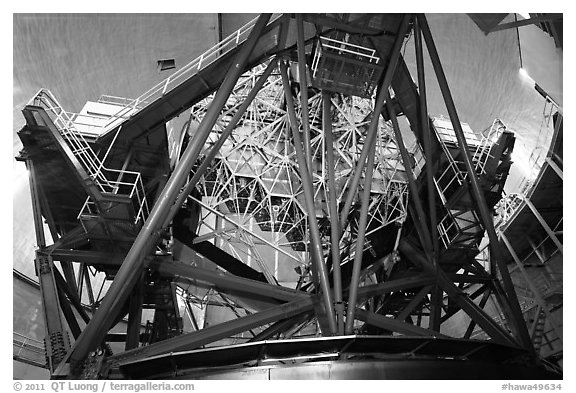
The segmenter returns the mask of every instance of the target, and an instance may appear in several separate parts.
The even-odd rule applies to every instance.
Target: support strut
[[[286,65],[284,61],[280,61],[280,69],[286,102],[290,126],[294,140],[294,147],[297,158],[308,218],[311,244],[310,253],[312,261],[312,265],[318,276],[320,287],[322,292],[321,296],[325,306],[329,325],[330,333],[335,334],[337,329],[331,291],[329,284],[327,268],[323,260],[322,248],[318,222],[315,215],[314,194],[313,185],[310,173],[310,168],[307,167],[298,128],[293,98],[289,83]]]
[[[270,14],[263,14],[259,18],[249,36],[234,60],[234,64],[229,70],[224,80],[212,102],[193,139],[184,153],[181,160],[170,177],[150,214],[133,244],[107,293],[101,305],[72,348],[70,355],[70,362],[73,370],[75,365],[85,359],[90,351],[101,343],[111,325],[124,305],[140,275],[145,263],[145,259],[155,246],[160,234],[159,231],[184,182],[196,160],[218,117],[238,79],[243,72],[248,61],[249,57],[270,17]]]

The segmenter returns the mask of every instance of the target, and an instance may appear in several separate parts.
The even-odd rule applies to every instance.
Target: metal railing
[[[110,150],[110,147],[101,161],[85,139],[83,134],[76,129],[73,116],[68,112],[64,111],[61,105],[50,91],[46,89],[42,89],[29,101],[28,105],[35,105],[44,108],[57,128],[59,133],[66,142],[74,155],[102,193],[125,195],[134,200],[137,206],[136,223],[141,218],[145,219],[148,212],[148,208],[141,174],[138,172],[105,168],[104,163]]]
[[[21,360],[29,362],[41,367],[46,367],[46,362],[44,344],[42,341],[34,339],[17,332],[13,332],[13,358],[17,360]]]
[[[119,124],[119,119],[124,119],[127,115],[132,115],[173,89],[211,64],[219,58],[225,55],[237,47],[247,39],[258,19],[258,16],[240,28],[234,33],[222,40],[212,47],[168,77],[151,88],[135,99],[127,99],[119,97],[107,96],[102,96],[104,100],[124,103],[124,107],[112,115],[112,120],[104,125],[105,133]],[[275,13],[267,24],[273,23],[283,15]]]
[[[438,127],[434,127],[439,141],[443,151],[448,160],[448,165],[438,179],[438,189],[443,200],[446,199],[444,194],[456,183],[458,187],[463,185],[468,177],[468,173],[466,169],[463,161],[455,160],[446,144],[447,142],[457,143],[456,138],[452,136],[449,129],[443,128],[444,132],[440,131]],[[466,137],[467,141],[471,147],[476,147],[471,157],[476,174],[479,176],[486,174],[485,169],[487,162],[491,157],[490,152],[493,146],[498,140],[506,128],[500,119],[495,119],[487,135],[482,136],[480,140],[470,137]]]
[[[373,49],[326,37],[320,35],[319,40],[319,44],[316,50],[311,68],[313,71],[313,77],[316,77],[316,75],[320,61],[321,53],[324,50],[337,54],[351,56],[362,60],[368,63],[377,64],[381,61],[375,49]]]
[[[489,158],[491,157],[490,152],[493,145],[497,143],[499,138],[506,129],[506,127],[500,119],[495,119],[492,125],[488,134],[483,136],[480,142],[477,146],[472,156],[472,157],[476,172],[479,175],[485,174],[485,167],[487,163]]]

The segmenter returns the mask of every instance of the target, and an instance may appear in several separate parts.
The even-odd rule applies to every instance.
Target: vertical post
[[[89,268],[87,264],[82,264],[80,268],[84,270],[84,272],[83,276],[85,281],[86,286],[86,290],[90,304],[90,307],[93,313],[96,311],[96,308],[94,296],[90,279],[90,273]]]
[[[486,203],[484,195],[481,190],[468,147],[456,109],[440,60],[438,53],[429,28],[428,24],[424,15],[419,15],[420,22],[422,31],[436,75],[456,137],[462,153],[463,159],[471,186],[473,196],[476,202],[476,207],[478,211],[489,238],[491,247],[491,257],[495,259],[501,274],[504,286],[510,305],[513,317],[512,325],[513,329],[523,345],[527,348],[532,348],[531,340],[521,312],[514,286],[507,270],[506,264],[502,259],[498,241],[492,217]]]
[[[297,36],[298,72],[299,70],[300,90],[301,112],[301,120],[305,154],[306,162],[308,170],[311,174],[313,173],[312,162],[312,151],[309,122],[308,99],[308,89],[306,69],[306,60],[304,34],[304,27],[302,14],[296,14]]]
[[[563,253],[563,244],[559,240],[552,229],[549,226],[533,204],[528,198],[524,196],[523,198],[526,204],[532,212],[548,235],[557,247],[562,255]]]
[[[318,276],[320,287],[322,292],[321,297],[323,299],[331,334],[336,334],[336,327],[334,307],[329,282],[327,269],[324,263],[319,228],[315,213],[313,185],[311,177],[310,171],[306,170],[306,163],[298,128],[292,93],[290,89],[287,71],[285,62],[280,60],[280,69],[289,119],[290,126],[294,140],[294,148],[296,153],[305,201],[308,218],[311,242],[310,254],[314,271]]]
[[[45,341],[49,369],[52,373],[64,357],[70,346],[68,335],[61,315],[60,302],[58,291],[53,271],[54,265],[51,257],[41,251],[46,248],[46,243],[41,212],[41,204],[39,188],[37,183],[35,165],[31,159],[26,159],[25,163],[29,173],[29,183],[31,194],[32,208],[35,230],[36,240],[39,250],[36,251],[35,264],[36,273],[39,279],[42,308],[44,315],[46,336]]]
[[[419,18],[414,18],[414,33],[418,81],[420,118],[420,125],[424,143],[424,149],[426,164],[426,171],[428,198],[428,206],[430,222],[430,232],[432,251],[432,262],[436,267],[439,262],[439,246],[438,241],[436,208],[435,195],[436,189],[434,183],[432,144],[427,108],[427,102],[424,65],[422,39],[419,21]],[[440,331],[442,290],[436,285],[432,288],[430,319],[430,328],[436,331]]]
[[[245,43],[236,57],[224,80],[212,102],[193,139],[189,144],[180,161],[166,184],[153,209],[135,240],[106,295],[100,307],[75,343],[70,355],[70,360],[72,368],[86,357],[91,349],[99,345],[104,338],[108,329],[127,299],[145,264],[145,259],[156,244],[164,220],[177,196],[183,183],[188,175],[213,127],[230,93],[244,69],[249,57],[270,17],[270,14],[263,14],[259,18]]]
[[[138,347],[140,342],[140,336],[142,313],[142,309],[144,293],[144,285],[145,273],[143,272],[139,280],[136,284],[130,297],[129,306],[128,322],[125,346],[125,350],[133,349]]]
[[[370,201],[370,196],[375,159],[376,143],[373,143],[370,149],[366,166],[365,171],[364,187],[362,197],[361,208],[356,240],[355,255],[353,265],[352,275],[350,284],[345,331],[346,334],[352,334],[355,316],[360,273],[365,239],[366,228],[368,224],[368,212]],[[380,111],[374,111],[374,118],[379,119],[379,115]],[[371,130],[376,134],[377,129]]]
[[[500,236],[513,258],[515,262],[522,274],[525,280],[533,294],[535,301],[546,315],[546,316],[551,323],[552,327],[558,338],[561,342],[563,341],[562,336],[558,328],[558,323],[557,321],[550,312],[545,301],[542,296],[539,289],[530,277],[527,272],[522,262],[519,258],[506,236],[502,232]]]
[[[377,98],[375,105],[374,114],[370,124],[369,129],[374,128],[373,123],[377,124],[380,111],[383,106],[386,94],[392,80],[399,59],[402,46],[404,39],[409,27],[410,15],[405,15],[401,23],[390,55],[390,59]],[[349,186],[349,191],[346,198],[344,206],[341,212],[340,220],[341,224],[341,236],[347,223],[347,219],[351,209],[355,194],[355,190],[357,189],[366,158],[370,147],[374,142],[377,134],[368,132],[353,177],[352,181]]]
[[[335,177],[335,166],[334,151],[332,129],[331,106],[331,96],[329,92],[322,90],[322,121],[325,140],[326,160],[328,179],[329,208],[331,232],[331,250],[333,273],[334,298],[336,311],[338,335],[344,334],[342,292],[339,240],[340,236],[340,232],[337,205],[337,197]]]

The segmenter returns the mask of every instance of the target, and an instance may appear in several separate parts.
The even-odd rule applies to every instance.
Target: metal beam
[[[90,321],[90,317],[89,317],[80,300],[77,293],[64,279],[58,270],[54,268],[54,276],[56,284],[59,289],[59,298],[61,297],[60,294],[61,293],[68,297],[70,302],[74,307],[77,311],[80,316],[86,324]]]
[[[70,343],[67,330],[66,331],[59,304],[59,300],[58,291],[53,271],[55,267],[51,258],[47,255],[37,250],[36,252],[35,264],[40,286],[40,292],[46,332],[46,346],[47,358],[50,371],[53,373],[64,358],[70,347]]]
[[[377,125],[379,116],[373,115],[362,150],[356,166],[352,180],[348,187],[348,193],[344,205],[342,209],[340,218],[341,226],[341,236],[347,224],[348,218],[354,198],[360,179],[370,147],[375,141],[377,133]],[[405,36],[409,28],[409,22],[411,18],[409,15],[404,15],[403,19],[400,25],[391,53],[389,62],[375,104],[373,113],[380,113],[383,106],[386,94],[389,88],[397,66]]]
[[[108,252],[76,250],[57,248],[49,252],[53,259],[62,262],[84,262],[85,264],[92,265],[120,266],[125,256],[123,254]]]
[[[563,179],[563,170],[555,163],[551,157],[547,157],[545,160],[556,173],[560,178],[562,181]]]
[[[437,265],[439,260],[439,238],[438,240],[436,205],[435,197],[436,189],[434,183],[432,142],[427,107],[424,61],[422,39],[420,26],[418,18],[414,18],[414,36],[418,79],[419,101],[419,109],[420,131],[423,138],[426,167],[426,172],[428,203],[429,220],[430,224],[429,228],[431,241],[431,255],[433,265]],[[436,286],[432,289],[430,317],[430,325],[433,330],[440,331],[442,297],[442,291]]]
[[[293,98],[289,83],[285,61],[280,61],[280,70],[289,119],[290,127],[294,141],[294,148],[296,153],[301,181],[304,194],[306,212],[308,217],[311,245],[310,253],[312,261],[312,265],[318,277],[323,299],[325,306],[331,334],[336,334],[336,322],[332,294],[329,285],[328,274],[326,266],[323,260],[323,254],[320,234],[315,212],[314,195],[313,185],[310,171],[306,169],[307,167],[298,128]]]
[[[69,302],[65,295],[64,290],[59,286],[57,286],[58,296],[59,303],[61,311],[64,316],[71,333],[75,339],[81,334],[81,330],[75,315]]]
[[[139,282],[137,282],[131,295],[129,301],[128,324],[126,331],[127,331],[125,339],[125,350],[129,350],[138,347],[140,342],[142,312],[142,308],[144,296],[144,289],[146,273],[142,272]]]
[[[312,315],[307,313],[302,313],[304,314],[294,316],[294,317],[281,320],[273,324],[258,334],[247,341],[248,342],[253,342],[266,340],[273,337],[273,336],[289,329],[293,326],[300,323],[305,319],[307,319]]]
[[[402,290],[407,289],[430,285],[435,282],[435,277],[427,274],[419,274],[414,276],[392,280],[376,284],[360,287],[358,291],[358,299],[364,299],[379,295]]]
[[[326,162],[328,177],[328,198],[331,232],[331,252],[333,271],[334,298],[337,320],[337,331],[339,335],[344,334],[344,326],[342,289],[340,249],[339,246],[340,233],[337,203],[337,197],[335,177],[335,166],[334,151],[332,129],[331,102],[330,92],[322,90],[322,123],[325,140]]]
[[[414,19],[415,33],[414,31],[417,67],[420,113],[420,126],[424,142],[424,149],[426,164],[426,173],[428,197],[428,206],[430,222],[430,236],[432,241],[433,263],[438,263],[439,245],[437,229],[436,201],[435,198],[436,189],[434,183],[432,166],[433,158],[433,152],[432,139],[427,108],[427,103],[422,42],[421,31],[418,17]]]
[[[109,358],[109,361],[123,363],[129,361],[134,361],[177,351],[190,350],[248,330],[254,328],[276,321],[289,318],[313,309],[313,298],[306,297],[263,311],[240,318],[231,320],[196,331],[178,336],[143,347],[121,353]]]
[[[440,328],[442,321],[441,315],[444,297],[443,292],[439,285],[435,285],[432,289],[431,293],[430,304],[429,329],[436,331],[440,331]]]
[[[353,264],[351,282],[350,281],[347,314],[345,328],[345,334],[351,334],[353,330],[355,312],[361,267],[365,243],[365,235],[368,222],[368,213],[370,202],[370,195],[372,183],[372,178],[375,159],[375,153],[376,143],[371,146],[365,171],[364,186],[362,197],[359,221],[357,231],[355,253]],[[373,116],[378,120],[380,116]],[[374,113],[379,113],[380,109]]]
[[[413,311],[422,301],[430,291],[432,288],[432,286],[425,286],[417,293],[398,315],[396,319],[400,321],[404,321],[410,316]]]
[[[98,345],[104,338],[119,311],[123,307],[145,264],[145,259],[155,246],[159,235],[159,231],[184,182],[196,160],[218,117],[238,79],[243,72],[248,61],[249,57],[270,17],[269,13],[260,16],[246,41],[234,59],[234,64],[229,70],[199,127],[163,190],[126,257],[106,295],[101,305],[72,348],[69,360],[73,370],[78,363],[84,360],[90,351]]]
[[[57,249],[76,248],[87,243],[87,234],[83,226],[79,224],[78,226],[64,234],[53,244],[47,247],[46,248],[46,252],[50,253]]]
[[[312,177],[313,172],[312,161],[312,148],[310,134],[308,100],[308,92],[306,66],[305,42],[304,37],[304,28],[302,14],[296,14],[297,40],[297,46],[298,66],[300,86],[301,119],[305,155],[307,168]]]
[[[397,145],[400,151],[409,187],[411,198],[414,204],[415,210],[412,214],[416,214],[417,221],[416,228],[418,234],[423,248],[426,252],[427,256],[430,260],[432,243],[430,238],[430,234],[427,228],[425,213],[419,195],[409,156],[403,140],[402,134],[398,123],[394,109],[390,102],[389,92],[386,89],[385,94],[387,101],[386,105],[393,127],[393,129]]]
[[[470,300],[474,300],[487,290],[488,290],[489,286],[487,285],[483,285],[474,291],[473,293],[469,294]],[[443,323],[448,320],[456,314],[459,310],[452,309],[447,311],[443,317],[442,315],[441,322],[442,323]]]
[[[491,248],[491,257],[495,259],[500,272],[513,317],[512,324],[515,333],[524,347],[528,349],[533,348],[531,340],[521,312],[516,293],[505,263],[502,258],[498,240],[494,226],[492,215],[488,209],[484,195],[480,187],[470,153],[450,90],[440,60],[439,56],[426,19],[425,15],[417,15],[420,20],[421,28],[440,88],[462,155],[476,204],[476,208],[488,235]]]
[[[547,15],[536,17],[531,18],[518,21],[501,24],[499,24],[494,27],[487,32],[486,35],[493,32],[505,30],[507,29],[520,27],[528,25],[535,24],[543,22],[551,22],[562,19],[562,14],[555,14],[551,15]]]
[[[396,319],[377,314],[358,308],[356,312],[356,318],[374,326],[389,330],[406,335],[413,336],[442,337],[447,337],[435,331],[416,326]]]
[[[37,182],[36,176],[35,165],[32,160],[28,159],[24,161],[28,170],[29,179],[30,195],[31,193],[32,210],[34,222],[34,226],[36,239],[36,243],[39,248],[42,248],[46,246],[45,236],[41,211],[41,202],[39,192],[39,188]]]
[[[308,298],[311,296],[307,293],[280,286],[268,284],[263,282],[248,279],[221,272],[204,269],[180,262],[170,261],[164,261],[159,263],[153,262],[150,266],[161,274],[173,277],[177,281],[183,281],[196,284],[199,281],[212,284],[219,290],[226,292],[232,291],[233,292],[247,294],[259,298],[265,297],[282,301],[292,301],[299,298]]]
[[[538,211],[534,205],[530,200],[530,199],[525,196],[523,198],[526,204],[532,212],[540,224],[557,247],[561,254],[563,254],[563,245],[556,236],[554,232],[546,222],[542,216]]]

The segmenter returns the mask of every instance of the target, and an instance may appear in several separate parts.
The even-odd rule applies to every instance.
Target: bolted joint
[[[67,332],[56,332],[47,336],[44,340],[45,352],[46,364],[49,366],[50,370],[55,370],[65,357],[67,352],[70,345],[69,337]]]
[[[78,375],[78,379],[93,379],[91,380],[99,379],[103,376],[102,373],[103,366],[106,355],[106,353],[110,350],[106,351],[101,347],[99,347],[95,350],[90,352],[85,360],[78,365],[75,371],[75,375]]]

